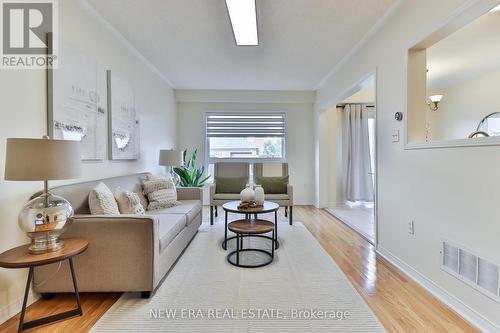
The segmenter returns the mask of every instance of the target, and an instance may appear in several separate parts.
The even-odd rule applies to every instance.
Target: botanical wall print
[[[67,43],[63,43],[59,55],[59,65],[57,69],[50,69],[49,74],[48,96],[49,102],[49,131],[52,138],[59,139],[81,141],[82,147],[82,160],[101,160],[106,158],[107,132],[106,73],[103,66],[76,48]]]
[[[108,95],[110,114],[109,134],[110,158],[114,160],[125,160],[138,159],[140,156],[140,124],[137,111],[134,90],[131,84],[121,78],[108,70]]]

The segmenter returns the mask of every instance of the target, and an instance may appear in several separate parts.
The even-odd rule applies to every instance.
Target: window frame
[[[208,164],[213,164],[219,162],[243,162],[250,163],[273,162],[286,162],[287,140],[288,133],[287,124],[287,113],[284,111],[242,110],[237,111],[229,110],[227,111],[209,111],[205,112],[204,121],[205,152],[205,162],[208,167]],[[209,116],[218,115],[226,115],[230,113],[241,116],[260,114],[265,115],[282,115],[284,122],[284,133],[282,144],[282,158],[214,158],[210,157],[210,151],[209,138],[207,135],[207,121]]]

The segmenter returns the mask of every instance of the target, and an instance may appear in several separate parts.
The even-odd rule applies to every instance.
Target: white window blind
[[[246,112],[230,112],[218,113],[210,112],[206,114],[206,144],[207,160],[211,163],[224,160],[239,161],[255,161],[259,160],[276,161],[285,161],[286,120],[285,113],[279,112]]]
[[[268,113],[264,114],[260,113],[226,113],[222,114],[218,113],[208,113],[206,119],[206,132],[207,138],[226,137],[238,137],[243,138],[252,137],[257,138],[261,137],[274,138],[285,138],[285,115],[282,113]]]

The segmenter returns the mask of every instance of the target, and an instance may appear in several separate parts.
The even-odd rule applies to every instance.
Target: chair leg
[[[218,217],[218,207],[216,204],[215,209],[215,217]]]
[[[212,205],[210,207],[210,224],[213,225],[214,223],[214,209]]]
[[[286,218],[288,215],[288,206],[285,206],[285,212],[284,213]]]
[[[293,206],[290,206],[289,209],[289,224],[292,225],[293,221]]]

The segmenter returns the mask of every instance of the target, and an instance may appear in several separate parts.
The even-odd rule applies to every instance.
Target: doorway
[[[356,86],[353,93],[335,106],[338,136],[330,143],[335,146],[336,156],[330,161],[335,164],[337,172],[336,180],[329,190],[336,193],[335,200],[326,210],[366,239],[372,244],[376,244],[376,220],[375,216],[376,198],[376,100],[375,73],[364,80]]]

